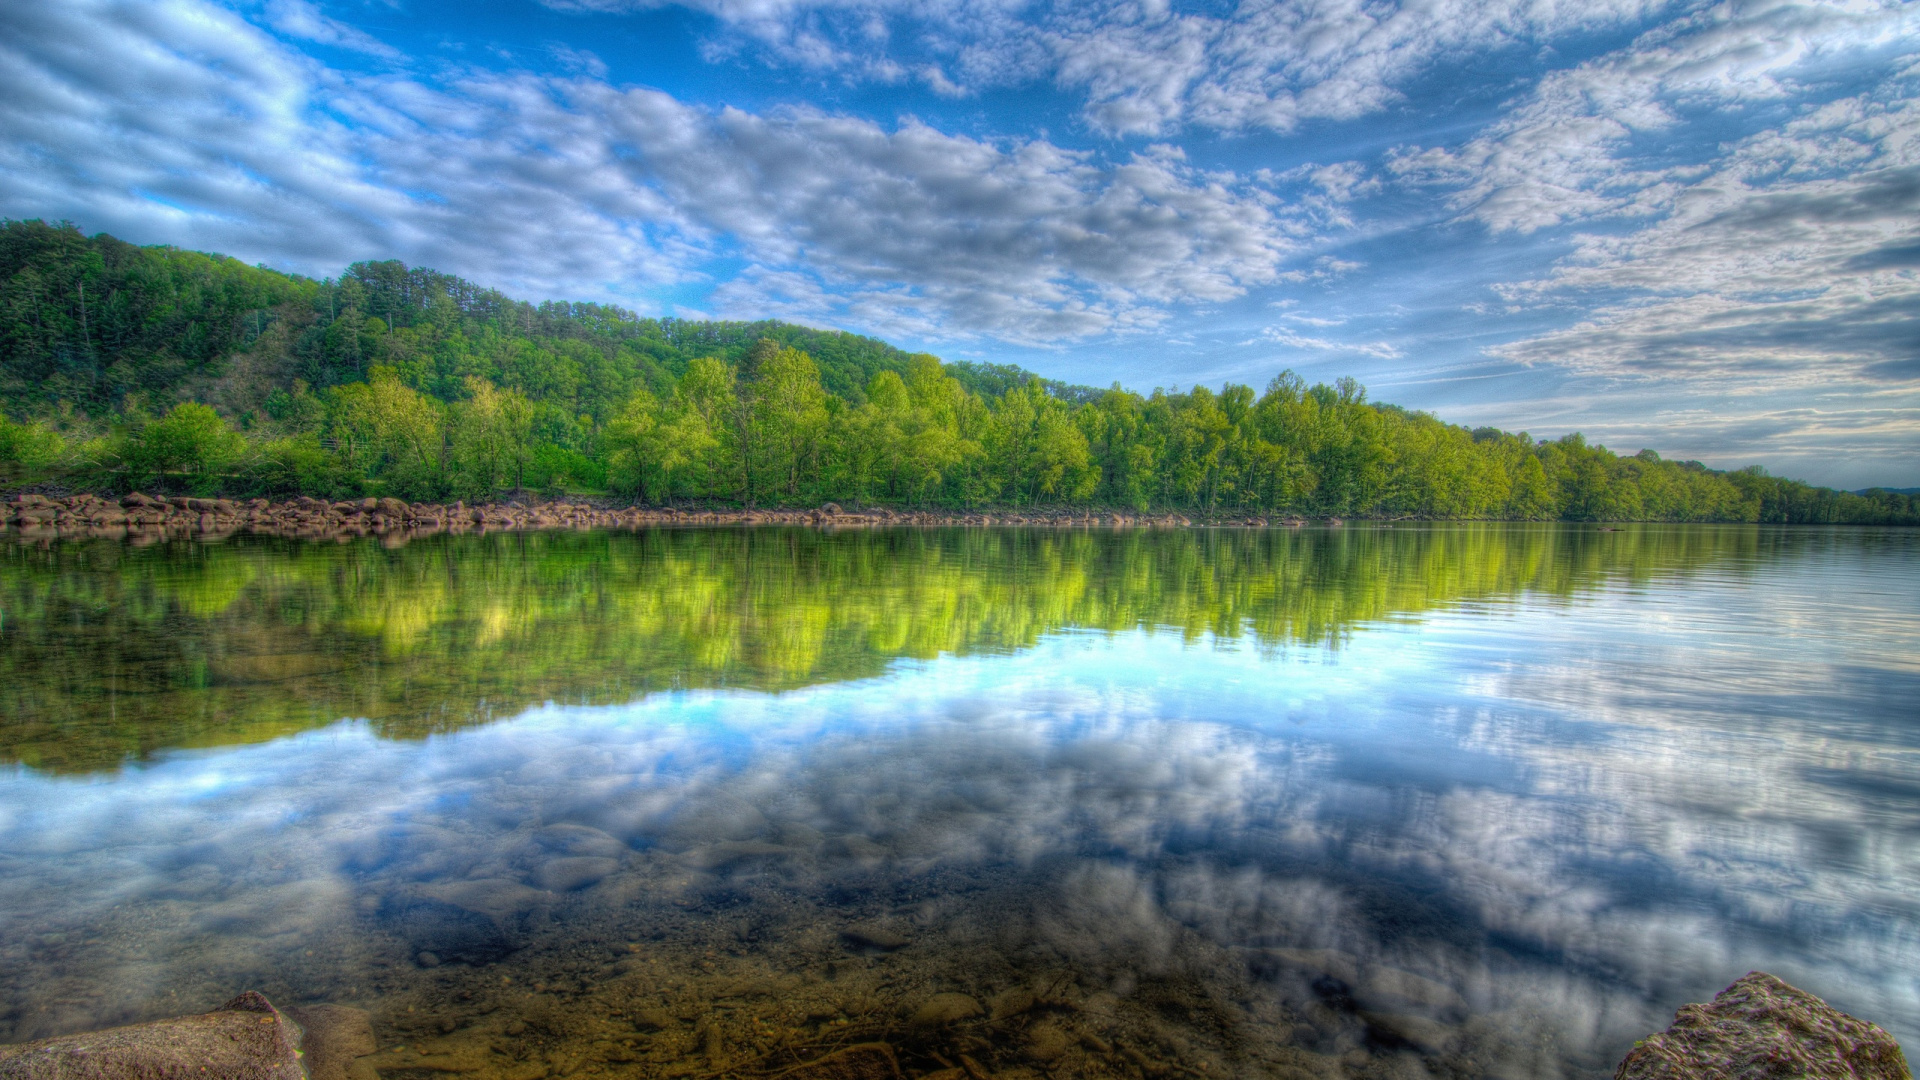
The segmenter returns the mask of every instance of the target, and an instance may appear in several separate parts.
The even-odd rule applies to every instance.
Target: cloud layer
[[[951,96],[1032,82],[1049,82],[1080,95],[1084,120],[1106,133],[1160,135],[1191,125],[1221,130],[1291,130],[1307,119],[1354,119],[1404,101],[1406,84],[1460,51],[1490,51],[1541,44],[1562,36],[1630,24],[1671,5],[1654,0],[1613,0],[1584,4],[1515,0],[1368,3],[1361,0],[1246,0],[1227,12],[1179,11],[1164,0],[1104,0],[1094,3],[1017,3],[1000,0],[942,0],[920,4],[892,0],[685,0],[683,5],[712,16],[736,41],[716,40],[709,48],[719,51],[751,43],[784,63],[886,82],[918,79]],[[662,0],[543,0],[559,10],[617,12],[664,7]]]
[[[726,313],[780,312],[818,320],[853,314],[868,326],[1039,343],[1160,322],[1170,304],[1226,300],[1273,278],[1292,243],[1271,196],[1234,176],[1195,169],[1170,150],[1100,156],[1039,140],[950,136],[909,117],[892,124],[800,106],[760,113],[693,107],[657,90],[616,86],[590,75],[565,78],[477,69],[360,75],[321,66],[230,11],[187,0],[158,5],[97,3],[6,10],[7,106],[0,106],[4,212],[30,216],[54,207],[99,227],[328,269],[354,258],[389,254],[543,294],[630,294],[712,279],[712,260],[745,264],[717,298]],[[273,25],[331,43],[375,49],[306,7],[270,7]]]
[[[1720,463],[1885,460],[1811,475],[1851,485],[1920,481],[1920,214],[1920,8],[1892,1],[1361,3],[1356,0],[1250,0],[1230,6],[989,0],[547,0],[546,28],[511,48],[477,39],[423,54],[317,0],[85,0],[0,11],[0,214],[68,218],[144,242],[167,241],[325,275],[358,258],[399,257],[532,296],[619,300],[650,313],[790,319],[887,335],[905,344],[1033,365],[1072,380],[1153,386],[1232,377],[1260,384],[1282,366],[1375,378],[1416,394],[1403,403],[1552,434],[1577,427]],[[598,54],[631,19],[665,19],[677,7],[684,61],[752,90],[688,93],[670,71]],[[1647,428],[1645,401],[1658,402],[1664,428]]]

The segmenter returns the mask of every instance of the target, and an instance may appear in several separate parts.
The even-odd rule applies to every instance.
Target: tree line
[[[1147,394],[1053,383],[1011,366],[944,362],[863,337],[783,324],[646,319],[612,305],[520,302],[454,277],[393,262],[356,263],[336,281],[299,278],[222,257],[85,236],[70,225],[7,220],[0,224],[0,466],[14,482],[251,495],[393,495],[411,500],[490,499],[508,492],[605,492],[650,502],[695,501],[765,506],[844,502],[937,507],[1096,505],[1144,511],[1495,519],[1920,523],[1913,496],[1892,492],[1846,493],[1771,476],[1759,468],[1723,472],[1645,452],[1623,457],[1574,435],[1552,440],[1448,424],[1426,413],[1373,402],[1354,380],[1312,385],[1284,371],[1261,389],[1239,385]]]

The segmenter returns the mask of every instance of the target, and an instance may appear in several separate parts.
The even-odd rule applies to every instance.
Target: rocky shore
[[[0,1046],[0,1080],[333,1080],[378,1080],[378,1074],[361,1060],[377,1050],[367,1012],[329,1004],[279,1010],[261,993],[248,990],[211,1012],[16,1045]]]
[[[603,501],[516,501],[475,504],[408,503],[391,497],[330,502],[305,496],[283,501],[154,496],[135,492],[116,499],[89,494],[59,496],[20,494],[4,503],[4,526],[26,536],[155,539],[174,537],[217,537],[240,532],[309,539],[338,539],[374,535],[397,542],[431,534],[566,529],[626,529],[695,525],[769,525],[841,528],[899,526],[941,527],[1007,525],[1046,527],[1192,527],[1195,520],[1182,515],[1063,509],[981,512],[842,507],[832,503],[805,509],[676,508],[610,504]],[[1300,527],[1309,523],[1299,518],[1237,515],[1215,519],[1202,524],[1249,527]]]
[[[498,1068],[492,1059],[506,1057],[545,1013],[505,1021],[502,1040],[464,1052],[413,1036],[383,1052],[383,1043],[409,1036],[391,1025],[381,1040],[368,1012],[326,1004],[280,1010],[258,992],[246,992],[213,1012],[0,1048],[0,1080],[376,1080],[383,1076],[478,1075],[520,1080],[606,1071],[639,1073],[648,1054],[635,1043],[669,1041],[683,1049],[680,1064],[649,1075],[817,1080],[992,1080],[996,1077],[1038,1080],[1078,1061],[1073,1074],[1207,1079],[1224,1071],[1197,1057],[1193,1066],[1150,1058],[1141,1051],[1073,1023],[1076,1004],[1049,991],[1017,987],[984,1002],[954,990],[934,993],[909,1012],[759,1058],[728,1053],[722,1024],[708,1011],[690,1039],[669,1039],[666,1033],[681,1026],[679,1016],[657,1008],[633,1010],[629,1023],[641,1034],[592,1044],[609,1070],[564,1050],[524,1067]],[[1889,1034],[1767,974],[1754,971],[1706,1003],[1682,1006],[1671,1029],[1638,1042],[1615,1071],[1617,1080],[1912,1080],[1902,1052]],[[993,1029],[1023,1029],[1026,1065],[996,1068],[980,1062]],[[1371,1076],[1362,1063],[1344,1059],[1328,1072],[1293,1066],[1273,1075]],[[1399,1040],[1401,1048],[1421,1049],[1416,1041]]]

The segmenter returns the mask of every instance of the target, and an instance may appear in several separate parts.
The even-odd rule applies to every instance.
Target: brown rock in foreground
[[[360,1009],[330,1004],[320,1004],[302,1007],[290,1007],[284,1012],[298,1023],[304,1034],[301,1045],[308,1080],[378,1080],[378,1075],[369,1063],[361,1059],[376,1052],[377,1047],[368,1013]]]
[[[377,1080],[377,1074],[361,1059],[376,1049],[366,1012],[332,1004],[278,1011],[262,994],[248,990],[214,1012],[0,1047],[0,1080],[308,1080]]]
[[[1818,998],[1765,973],[1751,972],[1717,995],[1711,1003],[1681,1006],[1670,1029],[1644,1040],[1629,1053],[1616,1071],[1615,1080],[1748,1080],[1799,1078],[1845,1080],[1911,1080],[1911,1073],[1897,1042],[1880,1027],[1837,1011]]]
[[[249,990],[214,1012],[0,1047],[0,1080],[203,1080],[212,1075],[227,1080],[305,1080],[298,1050],[300,1030],[260,994]]]

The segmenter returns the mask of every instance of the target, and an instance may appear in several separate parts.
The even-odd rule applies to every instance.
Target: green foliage
[[[190,489],[207,494],[218,489],[227,470],[238,463],[247,450],[246,439],[207,405],[189,402],[178,405],[164,418],[150,424],[128,441],[125,457],[127,475],[133,483],[147,482],[171,474],[181,477]]]
[[[314,293],[315,283],[248,266],[228,258],[161,247],[136,247],[104,235],[87,238],[69,224],[11,220],[0,227],[0,392],[8,403],[48,405],[67,401],[92,412],[107,409],[128,395],[162,395],[189,377],[216,371],[230,354],[261,335],[283,305],[293,305]]]
[[[359,476],[340,455],[323,446],[317,436],[310,433],[266,441],[260,447],[249,483],[242,483],[249,494],[281,498],[304,494],[335,500],[359,494],[362,488]]]
[[[31,483],[43,478],[60,465],[67,452],[67,443],[60,433],[45,422],[17,424],[0,417],[0,470],[9,479]]]
[[[575,490],[600,490],[606,488],[608,480],[607,466],[578,451],[548,443],[535,447],[527,469],[526,479],[529,486],[544,495],[559,496]]]
[[[368,489],[409,499],[489,499],[504,491],[610,491],[643,499],[798,505],[829,501],[947,507],[1097,505],[1144,511],[1529,520],[1920,523],[1912,494],[1832,492],[1750,469],[1727,474],[1645,452],[1623,458],[1576,435],[1545,443],[1491,429],[1467,430],[1418,412],[1372,403],[1353,379],[1313,385],[1284,372],[1259,392],[1241,384],[1144,395],[1048,382],[1011,365],[942,362],[859,336],[780,324],[646,319],[607,304],[523,303],[448,275],[392,262],[357,263],[336,281],[312,281],[172,248],[143,248],[37,221],[0,222],[0,398],[13,418],[0,427],[0,470],[13,482],[337,495]]]
[[[1745,527],[1601,531],[1560,526],[1465,524],[1390,530],[916,530],[908,532],[694,529],[437,536],[392,552],[373,542],[316,545],[244,537],[224,544],[0,543],[0,731],[0,763],[67,773],[114,767],[164,748],[271,739],[355,715],[388,737],[414,737],[486,721],[543,702],[622,702],[652,691],[710,687],[779,690],[883,674],[892,660],[1022,649],[1065,629],[1123,633],[1141,627],[1243,640],[1262,648],[1341,645],[1357,626],[1472,601],[1570,596],[1605,586],[1748,565],[1810,542],[1804,535]]]

